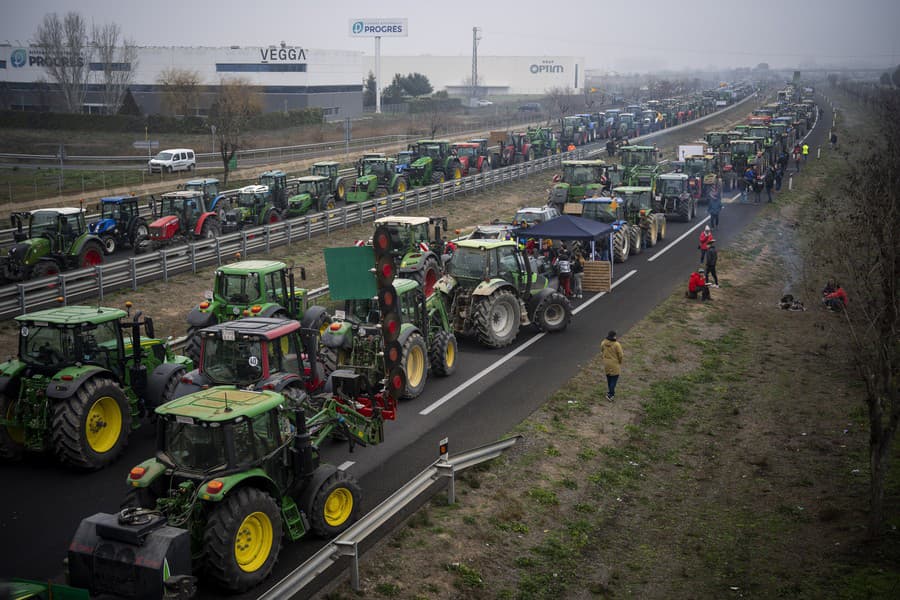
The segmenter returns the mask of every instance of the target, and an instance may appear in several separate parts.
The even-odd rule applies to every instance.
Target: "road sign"
[[[141,149],[158,148],[159,146],[159,141],[153,140],[151,141],[136,141],[132,143],[133,148],[137,149]]]

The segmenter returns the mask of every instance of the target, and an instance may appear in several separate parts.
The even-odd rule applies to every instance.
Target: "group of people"
[[[701,298],[704,302],[711,299],[710,287],[719,288],[716,266],[717,267],[718,254],[716,246],[716,241],[708,224],[700,234],[698,248],[700,252],[700,267],[690,275],[688,283],[687,297],[693,299]]]

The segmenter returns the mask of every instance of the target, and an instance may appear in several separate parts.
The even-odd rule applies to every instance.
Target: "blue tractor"
[[[100,202],[100,220],[89,225],[89,233],[99,236],[106,254],[112,254],[121,245],[135,247],[139,239],[148,237],[149,231],[146,219],[140,215],[139,204],[139,197],[133,196],[114,196],[102,198]]]
[[[590,219],[611,225],[613,229],[613,236],[612,259],[618,263],[625,262],[630,254],[637,253],[631,250],[633,236],[640,231],[633,231],[634,227],[627,221],[626,208],[623,198],[599,197],[581,199],[581,217]]]

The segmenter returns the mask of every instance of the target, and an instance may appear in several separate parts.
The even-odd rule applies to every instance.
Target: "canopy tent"
[[[514,229],[513,233],[519,237],[527,237],[566,240],[599,240],[608,236],[613,230],[612,225],[576,216],[565,214],[530,227]]]

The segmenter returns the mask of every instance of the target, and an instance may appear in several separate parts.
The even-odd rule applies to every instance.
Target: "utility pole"
[[[472,62],[472,72],[471,76],[472,84],[471,96],[473,105],[478,93],[478,78],[477,55],[478,42],[481,39],[479,35],[480,28],[476,27],[473,27],[473,39]]]

